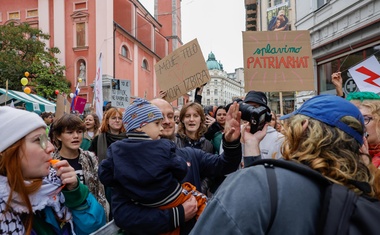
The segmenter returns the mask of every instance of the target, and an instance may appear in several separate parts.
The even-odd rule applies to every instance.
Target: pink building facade
[[[39,28],[45,33],[51,36],[50,40],[45,43],[49,47],[58,47],[62,52],[57,56],[62,65],[66,66],[66,78],[73,84],[71,88],[74,93],[76,83],[82,80],[79,84],[81,97],[86,98],[88,103],[92,103],[93,95],[93,88],[98,58],[102,52],[103,86],[103,100],[109,100],[111,79],[129,80],[131,85],[131,96],[140,97],[151,99],[158,96],[159,89],[155,74],[154,65],[161,59],[182,45],[181,36],[181,27],[180,0],[155,0],[155,17],[150,14],[138,0],[6,0],[2,0],[0,6],[0,25],[12,21],[27,22],[33,26]]]

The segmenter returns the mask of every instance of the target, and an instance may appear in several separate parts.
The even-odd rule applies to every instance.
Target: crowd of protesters
[[[361,190],[351,185],[350,181],[359,181],[369,184],[368,197],[380,198],[380,113],[380,96],[373,93],[359,92],[349,95],[346,101],[341,89],[342,81],[339,73],[333,73],[332,79],[337,88],[337,96],[329,95],[316,96],[305,103],[298,111],[280,118],[269,107],[265,93],[258,91],[249,91],[245,97],[226,106],[212,107],[202,107],[201,102],[202,87],[196,90],[195,102],[186,103],[182,108],[174,108],[162,97],[149,101],[138,98],[123,112],[116,107],[107,107],[100,123],[97,114],[88,114],[82,118],[69,113],[55,119],[54,113],[43,112],[39,117],[36,113],[0,106],[0,234],[89,234],[115,223],[119,233],[129,234],[265,234],[269,226],[272,234],[314,234],[317,228],[318,208],[322,195],[318,187],[286,171],[277,174],[277,180],[281,193],[279,197],[279,214],[270,225],[270,203],[267,195],[268,185],[264,183],[266,175],[262,166],[247,167],[257,160],[267,158],[292,161],[305,165],[318,172],[333,182],[345,186],[359,194],[364,194]],[[269,119],[262,129],[252,132],[252,120],[244,120],[240,106],[244,103],[253,109],[264,108],[265,114]]]

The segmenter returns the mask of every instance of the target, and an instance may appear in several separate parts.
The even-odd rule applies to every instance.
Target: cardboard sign
[[[170,102],[180,97],[187,92],[201,86],[210,80],[210,76],[200,47],[196,38],[193,40],[177,49],[165,57],[155,64],[155,70],[160,89],[162,91],[166,92],[164,99]]]
[[[71,103],[67,100],[66,95],[58,94],[57,97],[56,107],[55,118],[58,119],[63,116],[64,113],[70,113],[71,105]]]
[[[252,90],[269,92],[284,91],[303,91],[314,90],[314,82],[313,63],[311,50],[310,35],[309,31],[304,30],[298,31],[251,31],[243,32],[244,75],[246,92]]]
[[[130,84],[132,83],[128,80],[121,80],[121,79],[118,81],[119,85],[118,89],[111,89],[110,100],[113,107],[124,108],[124,109],[128,107],[130,104],[131,89]]]

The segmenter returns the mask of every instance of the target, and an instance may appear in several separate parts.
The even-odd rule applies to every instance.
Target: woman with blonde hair
[[[202,106],[198,103],[190,102],[183,106],[180,112],[179,122],[178,127],[176,138],[176,143],[178,147],[192,147],[197,148],[209,153],[214,153],[213,146],[210,141],[205,138],[204,135],[207,132],[206,119]]]
[[[0,227],[0,234],[75,234],[79,235],[92,233],[105,224],[106,220],[103,208],[89,191],[87,187],[80,183],[74,170],[66,160],[51,163],[54,148],[46,134],[46,123],[35,113],[8,107],[0,107]]]

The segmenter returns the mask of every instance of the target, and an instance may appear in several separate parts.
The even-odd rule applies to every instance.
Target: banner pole
[[[283,105],[282,92],[279,92],[280,106],[280,113],[282,117],[283,114]]]

